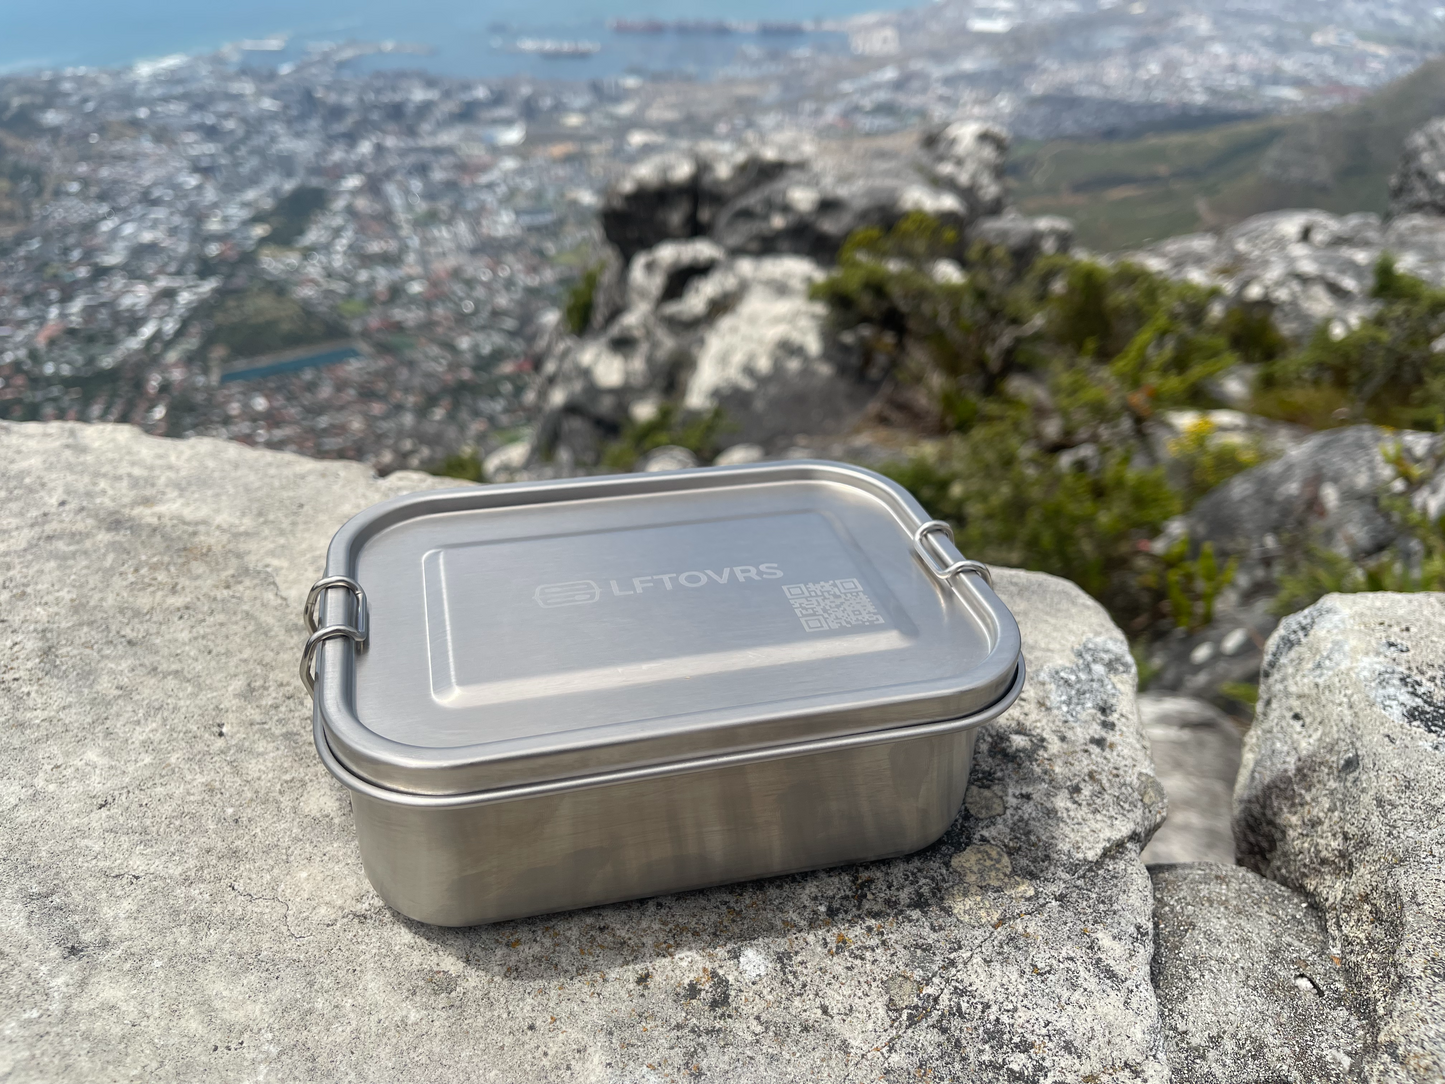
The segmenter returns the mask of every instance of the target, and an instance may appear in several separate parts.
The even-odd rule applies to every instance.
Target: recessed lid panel
[[[349,522],[333,542],[327,573],[359,579],[370,601],[370,641],[353,662],[351,645],[326,644],[318,673],[318,703],[336,754],[356,772],[381,784],[424,793],[459,793],[961,716],[995,701],[1007,689],[1018,655],[1018,632],[1005,608],[976,575],[939,580],[915,553],[911,535],[925,517],[905,491],[873,473],[835,464],[789,463],[419,494],[381,505]]]

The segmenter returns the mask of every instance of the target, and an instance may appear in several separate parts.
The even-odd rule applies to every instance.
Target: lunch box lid
[[[314,630],[302,666],[328,746],[347,769],[378,786],[418,794],[463,794],[959,718],[1007,695],[1019,664],[1020,637],[1014,618],[990,588],[987,568],[958,554],[946,525],[929,519],[907,491],[883,475],[837,462],[799,461],[473,487],[408,494],[365,509],[337,531],[306,611]]]

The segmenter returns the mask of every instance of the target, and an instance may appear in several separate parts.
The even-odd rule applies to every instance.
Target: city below
[[[120,68],[43,71],[0,76],[0,418],[125,421],[166,436],[205,434],[316,456],[361,459],[383,470],[431,465],[462,450],[484,454],[526,432],[533,370],[556,326],[566,289],[600,258],[597,209],[607,182],[632,161],[691,139],[742,142],[789,133],[803,140],[870,140],[960,117],[998,122],[1020,139],[1092,138],[1106,131],[1336,107],[1411,71],[1442,48],[1442,9],[1420,3],[1189,6],[1152,0],[950,0],[923,8],[822,22],[612,20],[605,41],[492,31],[497,47],[557,59],[550,78],[462,79],[427,70],[429,44],[303,43],[263,35],[202,56],[175,55]],[[644,66],[604,79],[566,77],[613,41],[705,43],[712,66],[684,72]]]

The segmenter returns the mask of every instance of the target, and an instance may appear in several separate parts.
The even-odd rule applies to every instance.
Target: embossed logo
[[[591,603],[596,602],[600,596],[600,589],[595,582],[588,580],[540,585],[535,589],[534,598],[539,605],[546,608]]]

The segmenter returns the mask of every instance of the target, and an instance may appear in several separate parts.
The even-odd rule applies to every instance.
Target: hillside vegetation
[[[1020,267],[1002,250],[975,245],[961,270],[939,274],[958,238],[938,221],[915,212],[888,232],[865,228],[848,238],[833,273],[814,287],[812,296],[828,304],[831,320],[894,375],[893,397],[939,437],[929,449],[889,469],[934,514],[953,523],[961,550],[984,561],[1050,572],[1073,580],[1099,599],[1131,635],[1203,628],[1211,622],[1215,600],[1237,568],[1184,538],[1157,551],[1152,543],[1170,519],[1235,474],[1261,464],[1267,452],[1258,444],[1217,439],[1206,420],[1171,442],[1162,458],[1150,436],[1152,422],[1167,411],[1219,408],[1216,378],[1243,362],[1260,374],[1253,411],[1318,427],[1365,421],[1436,430],[1444,427],[1445,357],[1431,347],[1445,330],[1445,293],[1399,272],[1387,256],[1376,269],[1377,313],[1339,340],[1323,330],[1306,343],[1291,345],[1273,326],[1269,312],[1227,303],[1219,291],[1159,277],[1133,264],[1106,265],[1066,256],[1046,256]],[[1326,590],[1359,590],[1369,583],[1445,586],[1442,546],[1422,540],[1441,531],[1406,505],[1395,510],[1413,556],[1388,555],[1366,574],[1303,538],[1289,556],[1292,601]],[[1402,459],[1402,485],[1422,481]]]
[[[1231,224],[1253,214],[1286,208],[1313,207],[1337,213],[1386,210],[1389,180],[1408,132],[1445,111],[1445,60],[1435,60],[1356,104],[1323,113],[1256,119],[1129,140],[1020,143],[1014,150],[1010,172],[1014,200],[1026,214],[1063,213],[1075,221],[1080,242],[1096,250],[1118,249],[1174,235]]]

